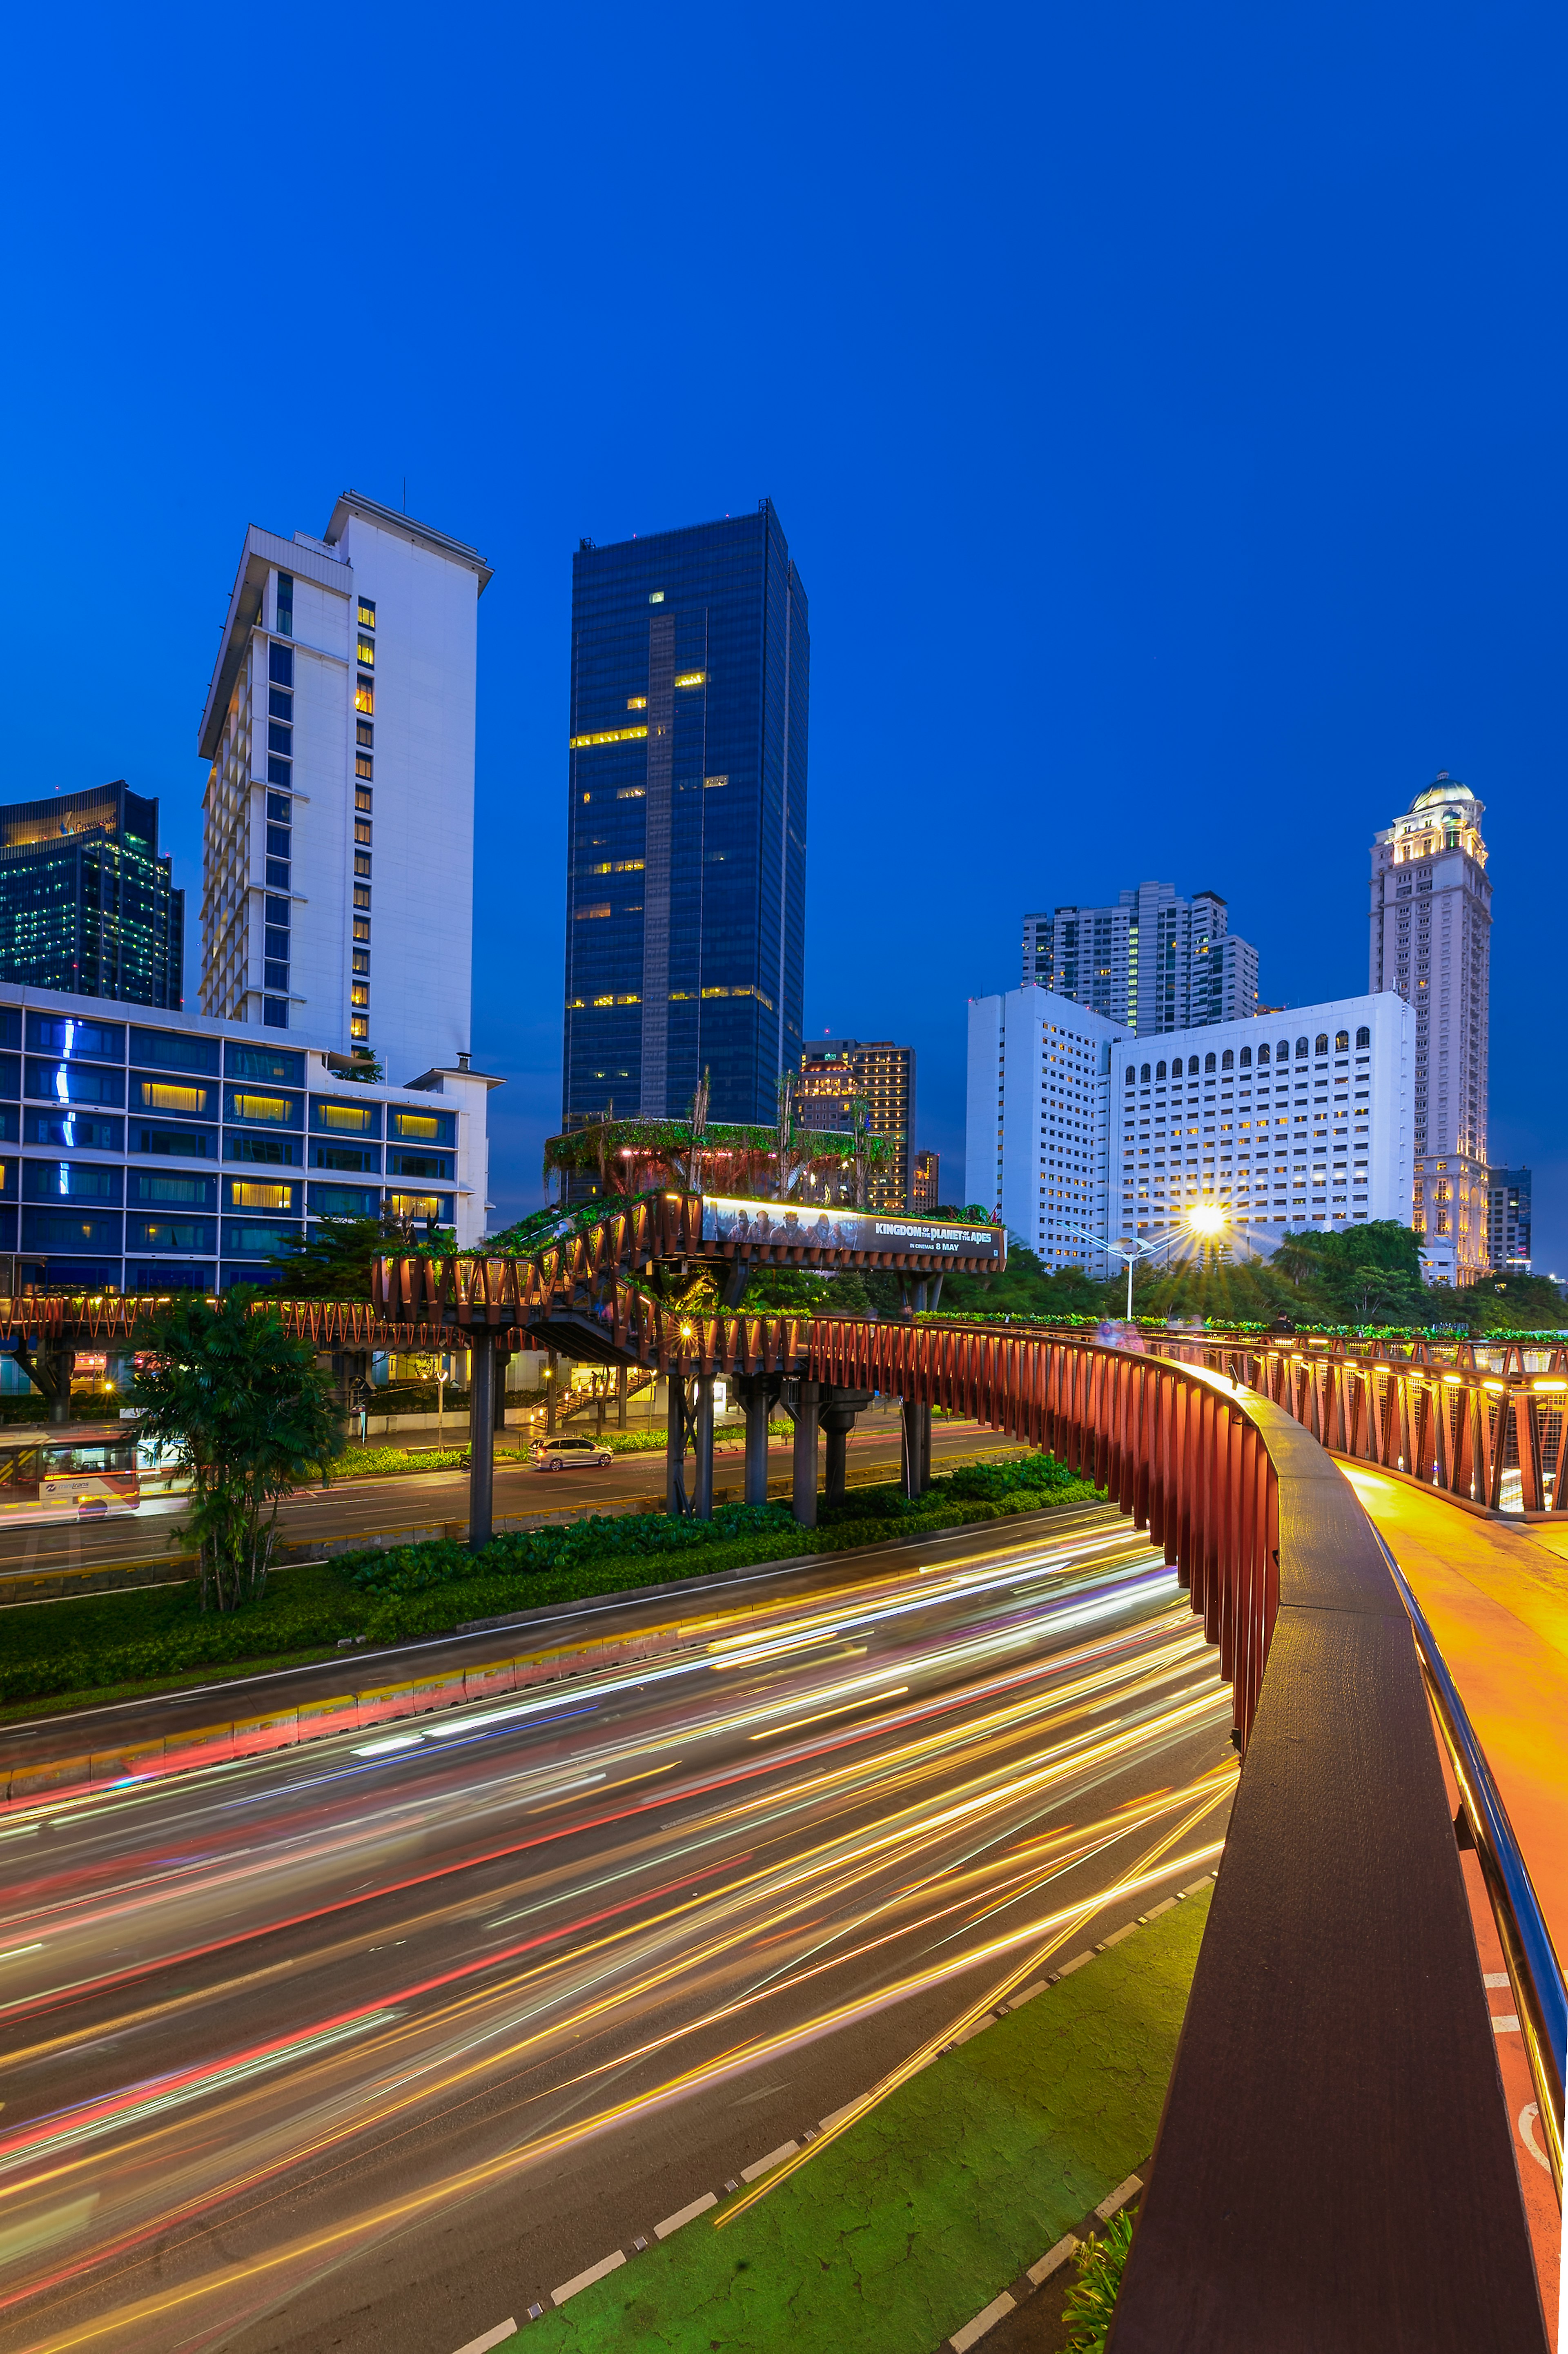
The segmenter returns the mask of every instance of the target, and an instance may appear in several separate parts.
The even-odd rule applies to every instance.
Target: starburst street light
[[[1193,1237],[1206,1247],[1215,1246],[1221,1236],[1231,1232],[1227,1214],[1216,1202],[1204,1201],[1193,1204],[1180,1225],[1173,1224],[1168,1234],[1152,1242],[1126,1237],[1118,1242],[1070,1228],[1063,1230],[1125,1261],[1128,1281],[1127,1321],[1132,1321],[1133,1269],[1139,1258],[1150,1259],[1183,1238]],[[1241,1237],[1254,1249],[1250,1237]]]

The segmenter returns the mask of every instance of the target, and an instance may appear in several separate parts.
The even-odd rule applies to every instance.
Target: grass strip
[[[309,1662],[330,1655],[345,1638],[376,1648],[442,1635],[477,1620],[812,1553],[827,1553],[1093,1498],[1095,1491],[1046,1457],[1035,1456],[1016,1463],[967,1468],[935,1484],[916,1507],[892,1488],[861,1490],[814,1530],[801,1529],[783,1505],[721,1507],[709,1523],[651,1513],[591,1517],[560,1527],[503,1534],[478,1555],[460,1542],[440,1539],[276,1570],[261,1600],[232,1614],[202,1613],[195,1581],[59,1600],[0,1613],[0,1722],[207,1681],[214,1670],[228,1674]]]
[[[1209,1905],[1205,1890],[925,2070],[722,2233],[704,2216],[526,2328],[528,2354],[926,2354],[971,2318],[1146,2158],[1153,2143]]]

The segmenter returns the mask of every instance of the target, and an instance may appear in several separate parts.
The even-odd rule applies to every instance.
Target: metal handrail
[[[1568,1994],[1560,1960],[1495,1779],[1427,1619],[1380,1531],[1372,1530],[1412,1622],[1423,1671],[1443,1735],[1497,1924],[1534,2083],[1552,2178],[1560,2205],[1563,2190],[1564,2081],[1568,2072]]]

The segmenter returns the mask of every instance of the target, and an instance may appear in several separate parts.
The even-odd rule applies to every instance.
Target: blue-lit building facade
[[[238,1024],[137,1010],[137,1019],[107,1019],[108,1008],[64,993],[0,990],[0,1249],[44,1260],[48,1285],[132,1290],[204,1289],[277,1280],[268,1266],[327,1217],[392,1216],[455,1229],[461,1246],[484,1232],[487,1092],[497,1082],[465,1067],[429,1069],[404,1087],[353,1080],[349,1057]]]
[[[798,1063],[801,1046],[810,650],[807,599],[770,502],[753,513],[599,548],[586,541],[574,559],[563,1126],[573,1128],[613,1107],[618,1116],[681,1117],[705,1069],[711,1073],[710,1117],[731,1121],[772,1121],[780,1071]]]

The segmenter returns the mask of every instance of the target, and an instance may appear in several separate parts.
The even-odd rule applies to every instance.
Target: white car
[[[605,1468],[613,1460],[612,1452],[594,1440],[582,1437],[566,1437],[537,1441],[534,1446],[535,1468],[540,1471],[564,1470],[572,1468]]]

